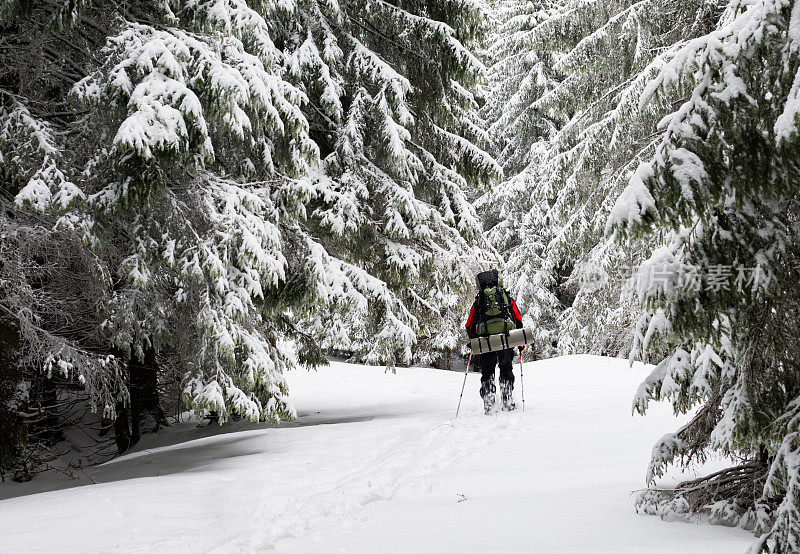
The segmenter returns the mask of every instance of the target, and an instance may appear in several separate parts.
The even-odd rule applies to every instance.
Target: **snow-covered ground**
[[[470,373],[460,418],[452,421],[464,374],[420,368],[399,368],[396,375],[377,368],[335,362],[317,372],[289,374],[292,397],[300,417],[296,422],[276,428],[261,428],[192,439],[205,431],[186,424],[146,440],[145,446],[183,438],[186,442],[136,452],[86,472],[95,484],[33,494],[37,483],[0,485],[0,539],[0,552],[218,551],[340,552],[612,552],[742,552],[753,536],[742,530],[661,520],[635,514],[630,493],[641,487],[653,442],[679,425],[667,406],[656,406],[646,418],[630,416],[631,397],[648,368],[606,358],[575,356],[525,364],[526,411],[483,416],[478,391],[479,374]]]

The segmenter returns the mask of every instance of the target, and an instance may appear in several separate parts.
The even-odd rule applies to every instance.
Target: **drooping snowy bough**
[[[536,107],[537,101],[557,86],[559,78],[554,68],[557,53],[544,49],[530,41],[530,33],[555,13],[555,4],[549,1],[538,2],[515,1],[492,3],[495,32],[489,39],[485,54],[490,64],[489,72],[490,84],[488,99],[481,112],[486,121],[498,161],[502,164],[505,178],[479,199],[476,204],[492,245],[505,259],[504,284],[512,293],[526,321],[535,331],[534,349],[536,354],[543,357],[555,354],[558,340],[558,317],[563,308],[557,294],[557,272],[547,255],[547,237],[550,226],[532,206],[538,201],[533,193],[537,184],[525,169],[555,134],[562,122]]]

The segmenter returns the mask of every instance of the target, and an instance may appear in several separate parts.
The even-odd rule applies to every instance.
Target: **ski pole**
[[[456,418],[458,417],[465,387],[468,373],[471,362],[472,356],[472,352],[470,354],[464,377],[464,380],[462,386],[461,394],[459,400],[457,411],[455,417]]]
[[[522,353],[521,349],[519,353],[520,365],[520,381],[522,398],[523,412],[525,411],[525,406],[524,387],[523,370],[522,357]]]

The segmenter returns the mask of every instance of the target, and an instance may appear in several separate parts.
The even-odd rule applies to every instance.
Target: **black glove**
[[[518,347],[519,352],[522,353],[525,349],[525,345],[522,345]]]

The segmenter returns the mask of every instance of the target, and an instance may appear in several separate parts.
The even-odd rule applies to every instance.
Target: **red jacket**
[[[465,326],[469,337],[474,336],[476,324],[480,321],[476,310],[476,306],[478,303],[478,296],[472,306],[468,319]],[[508,295],[510,311],[515,324],[516,328],[520,328],[523,326],[522,321],[522,317],[514,300],[510,295]]]

